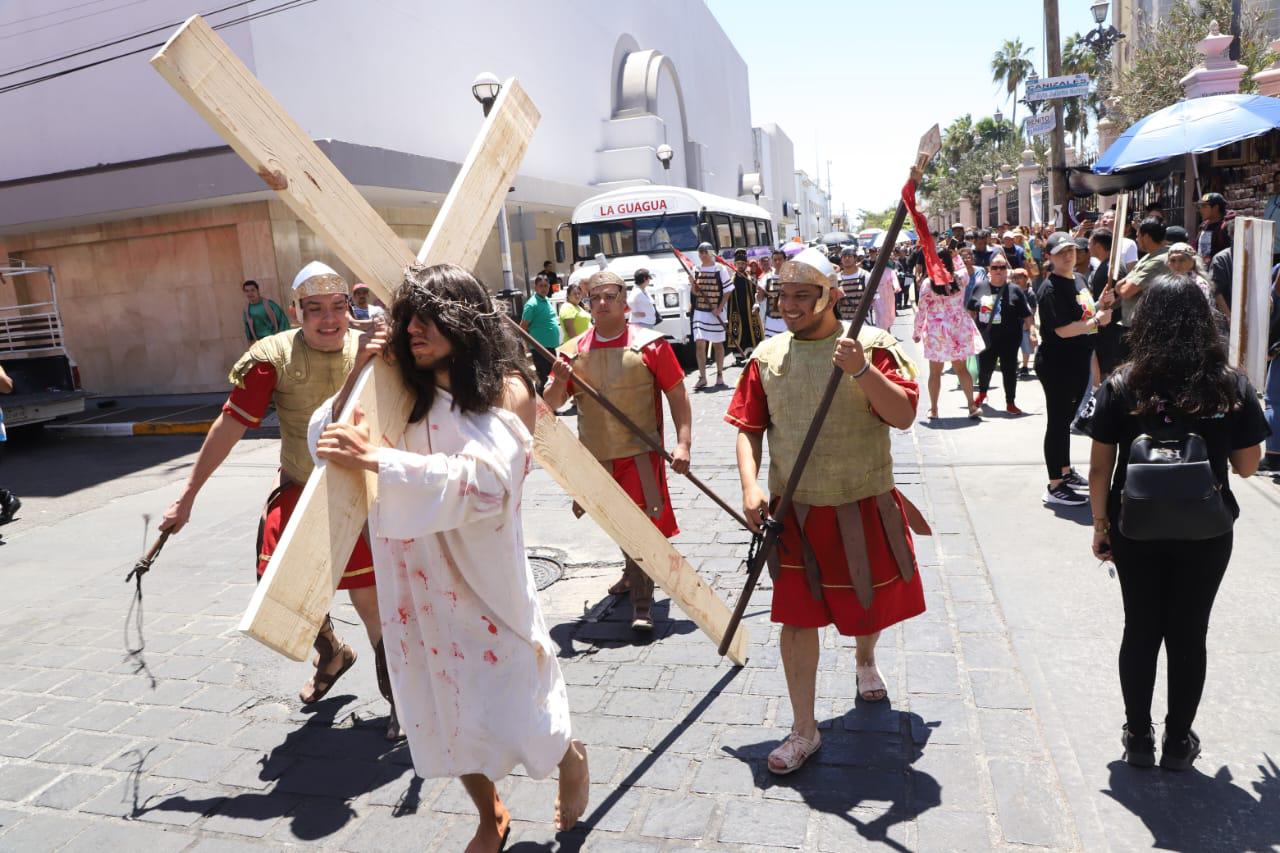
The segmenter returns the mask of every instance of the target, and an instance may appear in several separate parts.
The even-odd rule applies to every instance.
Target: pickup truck
[[[13,393],[0,396],[6,428],[12,428],[42,423],[84,411],[86,392],[81,389],[78,371],[64,345],[62,322],[58,311],[55,276],[52,268],[10,260],[7,266],[0,266],[0,364],[14,383]]]

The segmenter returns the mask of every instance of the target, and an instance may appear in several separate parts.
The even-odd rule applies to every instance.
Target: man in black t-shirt
[[[978,393],[974,404],[982,407],[990,387],[990,381],[998,359],[1000,363],[1007,413],[1015,415],[1024,414],[1015,404],[1018,375],[1018,358],[1023,332],[1030,322],[1031,310],[1024,292],[1019,286],[1010,284],[1010,263],[1003,255],[994,255],[987,269],[987,278],[975,285],[965,306],[974,316],[985,345],[984,350],[978,355],[979,373]]]

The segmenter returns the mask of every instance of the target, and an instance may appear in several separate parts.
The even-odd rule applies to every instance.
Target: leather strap
[[[852,585],[860,603],[864,609],[870,609],[874,596],[874,589],[865,533],[858,503],[849,503],[835,507],[838,529],[840,534]]]
[[[629,458],[635,465],[639,479],[645,504],[644,509],[646,513],[652,520],[661,516],[664,506],[663,498],[657,480],[649,453],[645,452]]]
[[[909,581],[915,576],[915,564],[907,544],[907,535],[902,512],[893,498],[894,490],[876,496],[874,498],[891,552],[898,566],[899,572],[903,579]]]
[[[801,543],[807,583],[812,596],[817,600],[822,600],[822,594],[821,573],[814,553],[805,534],[805,523],[810,508],[809,505],[796,502],[792,503],[797,518],[799,539]]]
[[[933,532],[931,526],[919,508],[899,491],[898,495],[902,503],[909,527],[914,534],[922,536],[931,536]]]

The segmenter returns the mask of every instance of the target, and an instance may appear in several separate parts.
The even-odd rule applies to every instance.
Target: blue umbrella
[[[1146,116],[1128,128],[1093,164],[1095,174],[1106,175],[1187,154],[1205,153],[1239,141],[1265,134],[1280,126],[1280,98],[1247,94],[1227,94],[1185,100]]]

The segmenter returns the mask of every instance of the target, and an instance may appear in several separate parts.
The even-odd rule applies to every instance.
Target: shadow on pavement
[[[1070,506],[1059,504],[1043,504],[1047,509],[1060,519],[1070,521],[1082,526],[1092,526],[1092,513],[1090,504],[1086,502],[1077,506]]]
[[[15,430],[3,459],[3,486],[22,497],[59,497],[169,462],[197,451],[204,438],[200,435],[153,436],[145,437],[62,437],[48,432]],[[185,469],[190,464],[185,462],[168,469],[173,471]]]
[[[942,788],[935,778],[910,766],[923,755],[923,750],[937,722],[927,723],[918,714],[898,711],[888,702],[866,702],[858,698],[850,712],[821,725],[822,746],[800,769],[789,775],[774,775],[767,766],[768,754],[781,743],[776,738],[736,748],[722,747],[724,752],[752,766],[757,785],[769,799],[802,801],[812,810],[830,814],[849,824],[864,839],[904,853],[909,849],[887,836],[891,827],[917,819],[921,814],[941,804]],[[863,808],[862,816],[853,812]]]
[[[1280,766],[1268,755],[1264,754],[1265,763],[1259,765],[1262,779],[1251,784],[1258,799],[1234,782],[1229,768],[1222,766],[1213,777],[1195,770],[1179,773],[1150,769],[1135,769],[1119,759],[1108,765],[1110,788],[1101,791],[1141,819],[1152,836],[1154,849],[1185,851],[1236,851],[1272,850],[1280,845]]]
[[[557,647],[557,657],[564,661],[590,652],[574,648],[573,642],[588,643],[598,647],[615,647],[625,645],[648,645],[667,636],[695,633],[698,629],[692,621],[672,617],[669,599],[657,600],[650,611],[655,626],[652,632],[644,633],[635,632],[631,627],[631,608],[629,598],[625,595],[607,595],[587,610],[596,616],[593,620],[577,619],[553,625],[549,631],[550,637]]]
[[[146,754],[140,756],[132,773],[133,805],[131,819],[152,812],[183,812],[220,818],[261,822],[290,816],[290,832],[301,841],[316,841],[335,834],[357,815],[350,805],[355,799],[390,783],[411,770],[405,746],[385,741],[385,718],[374,723],[346,728],[332,728],[332,723],[355,696],[345,695],[325,699],[306,710],[313,715],[259,760],[258,780],[272,783],[271,791],[238,794],[234,796],[187,797],[184,793],[140,798]],[[397,816],[417,811],[422,781],[413,777],[394,810]]]
[[[964,414],[953,417],[925,418],[917,420],[915,425],[922,428],[934,430],[942,430],[946,431],[964,429],[978,426],[982,423],[981,419],[970,418]]]

